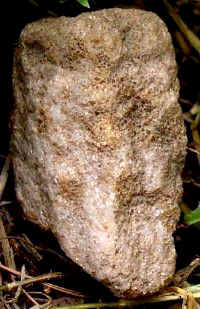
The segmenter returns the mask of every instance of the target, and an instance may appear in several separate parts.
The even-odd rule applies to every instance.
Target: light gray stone
[[[177,102],[179,87],[176,75],[177,71],[174,52],[170,36],[164,24],[155,14],[134,9],[126,10],[116,8],[83,14],[74,18],[65,17],[44,19],[27,25],[22,32],[15,56],[13,77],[15,104],[12,117],[12,131],[11,148],[13,160],[17,196],[28,219],[53,232],[58,240],[65,253],[91,275],[111,289],[116,296],[127,298],[131,298],[156,292],[170,281],[174,273],[176,256],[172,234],[179,218],[179,203],[182,192],[181,172],[184,163],[186,140],[181,111]]]

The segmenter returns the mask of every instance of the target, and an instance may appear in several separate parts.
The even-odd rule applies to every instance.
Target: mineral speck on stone
[[[186,140],[181,111],[177,101],[179,87],[174,52],[170,36],[164,24],[155,14],[138,10],[125,10],[117,8],[82,14],[74,18],[63,17],[43,19],[26,26],[22,32],[15,56],[13,77],[15,104],[12,117],[12,136],[11,143],[17,196],[28,219],[53,232],[67,256],[80,265],[86,271],[109,288],[118,297],[131,298],[156,292],[170,281],[175,269],[176,254],[172,235],[179,217],[179,203],[182,192],[181,172],[184,163]]]

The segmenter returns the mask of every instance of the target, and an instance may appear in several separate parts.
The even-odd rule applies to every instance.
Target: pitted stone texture
[[[181,171],[184,163],[186,140],[181,111],[177,101],[179,87],[176,75],[176,64],[170,36],[164,24],[155,14],[138,10],[124,10],[116,8],[83,14],[74,18],[51,18],[38,21],[25,27],[21,35],[19,45],[16,51],[13,76],[15,103],[12,120],[13,133],[11,143],[16,184],[17,196],[28,218],[43,227],[52,230],[66,254],[94,277],[112,290],[114,294],[120,297],[130,298],[155,292],[168,283],[174,272],[176,256],[172,235],[179,217],[178,203],[182,194]]]

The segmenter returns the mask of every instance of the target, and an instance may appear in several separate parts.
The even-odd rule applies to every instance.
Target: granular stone
[[[170,36],[163,22],[153,13],[140,10],[114,8],[95,12],[85,13],[73,18],[64,17],[42,19],[26,26],[21,34],[14,61],[13,79],[15,103],[12,116],[12,132],[11,145],[17,197],[21,204],[28,219],[53,232],[65,253],[86,271],[109,288],[117,297],[130,298],[153,293],[169,283],[175,271],[176,254],[172,234],[175,230],[180,211],[178,205],[182,192],[181,173],[185,157],[186,139],[181,110],[177,101],[179,89],[174,51]]]

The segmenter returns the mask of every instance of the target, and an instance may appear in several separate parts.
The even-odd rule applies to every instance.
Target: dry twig
[[[16,265],[15,264],[13,251],[11,247],[7,238],[6,231],[5,232],[3,221],[1,217],[0,218],[0,239],[2,239],[2,248],[5,264],[9,267],[13,269],[16,269]],[[0,200],[1,200],[5,187],[8,178],[8,174],[10,163],[10,159],[11,158],[7,157],[4,164],[0,177]]]
[[[180,30],[183,34],[185,37],[189,42],[194,49],[200,54],[200,40],[188,27],[183,21],[180,17],[175,11],[171,5],[169,4],[167,0],[163,0],[164,4],[166,7],[169,14],[173,19],[175,23],[176,23]]]
[[[86,296],[76,291],[69,289],[64,288],[53,284],[47,283],[42,283],[45,288],[49,289],[53,289],[64,293],[68,295],[70,295],[81,298],[85,298]],[[0,264],[0,269],[4,270],[5,271],[9,272],[17,276],[21,276],[21,274],[20,272],[9,268],[4,265]],[[25,274],[25,277],[30,279],[34,277],[28,276],[30,275]]]
[[[23,286],[28,284],[37,283],[41,281],[48,280],[53,278],[57,278],[63,276],[63,274],[58,272],[54,273],[52,273],[40,275],[41,276],[33,277],[29,278],[22,281],[19,281],[6,284],[7,285],[0,286],[0,291],[11,291],[13,289],[18,287],[19,286]]]
[[[88,304],[72,305],[66,305],[57,307],[53,307],[50,309],[78,309],[101,308],[106,308],[104,307],[112,308],[129,307],[133,307],[137,305],[156,303],[170,301],[178,300],[182,300],[183,304],[182,308],[186,309],[194,309],[195,299],[200,297],[200,285],[196,285],[196,286],[189,287],[184,289],[174,287],[170,288],[168,288],[160,294],[156,296],[147,297],[135,300],[120,300],[119,302],[103,303],[92,303]]]

